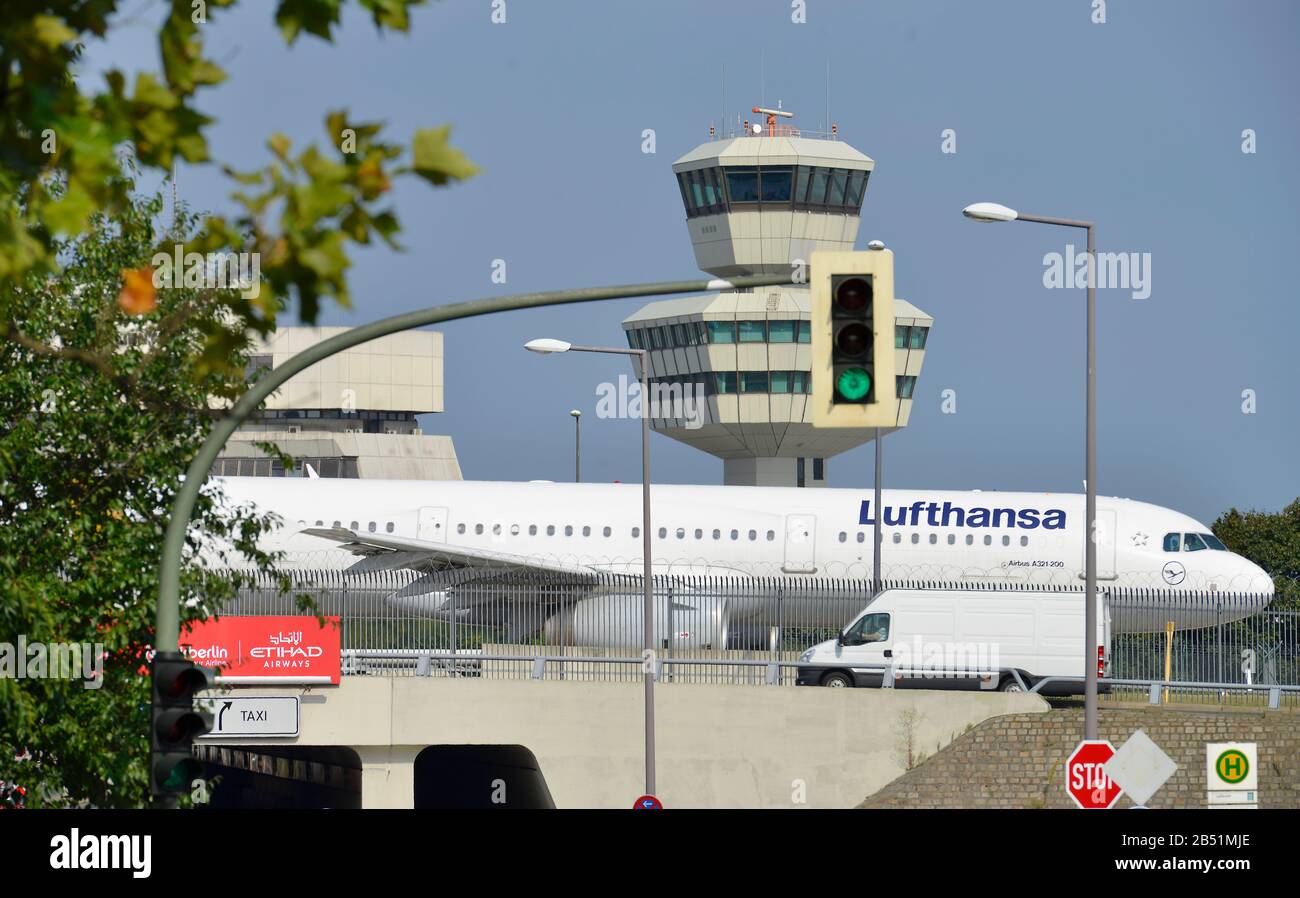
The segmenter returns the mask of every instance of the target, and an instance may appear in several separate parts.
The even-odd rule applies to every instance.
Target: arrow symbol
[[[233,706],[233,701],[225,701],[218,715],[217,730],[219,731],[223,729],[223,725],[222,721],[224,716],[225,711]]]

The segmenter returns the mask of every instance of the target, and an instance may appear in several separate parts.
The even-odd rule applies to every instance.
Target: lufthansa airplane
[[[435,617],[447,614],[448,587],[475,584],[477,596],[489,596],[494,579],[530,573],[564,586],[570,607],[595,600],[626,602],[631,620],[641,600],[636,585],[611,597],[608,574],[642,574],[641,485],[233,477],[216,479],[228,499],[276,515],[280,525],[264,538],[262,548],[281,553],[284,570],[344,569],[352,574],[407,568],[420,576],[389,600]],[[652,561],[655,575],[724,576],[732,583],[769,576],[802,581],[800,595],[816,596],[817,584],[871,579],[874,515],[872,492],[854,489],[655,485],[652,489]],[[892,584],[950,588],[1083,588],[1084,497],[1078,494],[884,490],[882,514],[882,578]],[[1171,596],[1169,619],[1181,627],[1203,626],[1228,617],[1190,613],[1198,597],[1210,605],[1214,594],[1250,595],[1250,601],[1232,604],[1237,617],[1265,608],[1273,593],[1272,579],[1254,563],[1227,550],[1206,525],[1171,509],[1128,499],[1098,497],[1098,580],[1100,591],[1148,590],[1155,600]],[[864,594],[856,606],[833,621],[802,620],[794,603],[783,608],[785,625],[835,626],[846,622],[870,597]],[[738,622],[745,614],[739,598],[730,611]],[[554,602],[555,591],[539,591],[538,602]],[[473,616],[473,609],[461,605],[456,614]],[[536,620],[545,621],[549,610],[540,607]],[[1116,619],[1116,631],[1135,628]],[[673,600],[688,601],[689,586]]]

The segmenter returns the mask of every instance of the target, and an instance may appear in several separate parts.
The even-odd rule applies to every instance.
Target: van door
[[[448,509],[444,507],[420,507],[419,512],[417,534],[418,539],[430,542],[447,542],[446,534],[448,517]]]
[[[817,569],[815,555],[816,516],[809,514],[791,514],[786,516],[784,558],[782,570],[787,573],[815,573]]]
[[[875,612],[862,615],[843,633],[839,656],[853,673],[856,686],[880,686],[882,679],[881,665],[888,665],[891,660],[891,615],[886,612]]]

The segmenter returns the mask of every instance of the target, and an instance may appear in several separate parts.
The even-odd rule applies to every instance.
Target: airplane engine
[[[548,644],[635,649],[643,648],[644,618],[644,596],[640,593],[614,593],[580,600],[547,620],[543,631]],[[726,599],[714,596],[694,597],[687,594],[675,594],[668,609],[665,596],[656,595],[653,619],[653,644],[660,649],[724,649],[727,638]]]

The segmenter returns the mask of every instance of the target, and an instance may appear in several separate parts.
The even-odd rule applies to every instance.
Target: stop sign
[[[1080,743],[1068,758],[1066,766],[1066,791],[1081,809],[1103,809],[1112,807],[1119,798],[1123,790],[1105,774],[1103,767],[1116,751],[1108,740],[1085,740]]]

